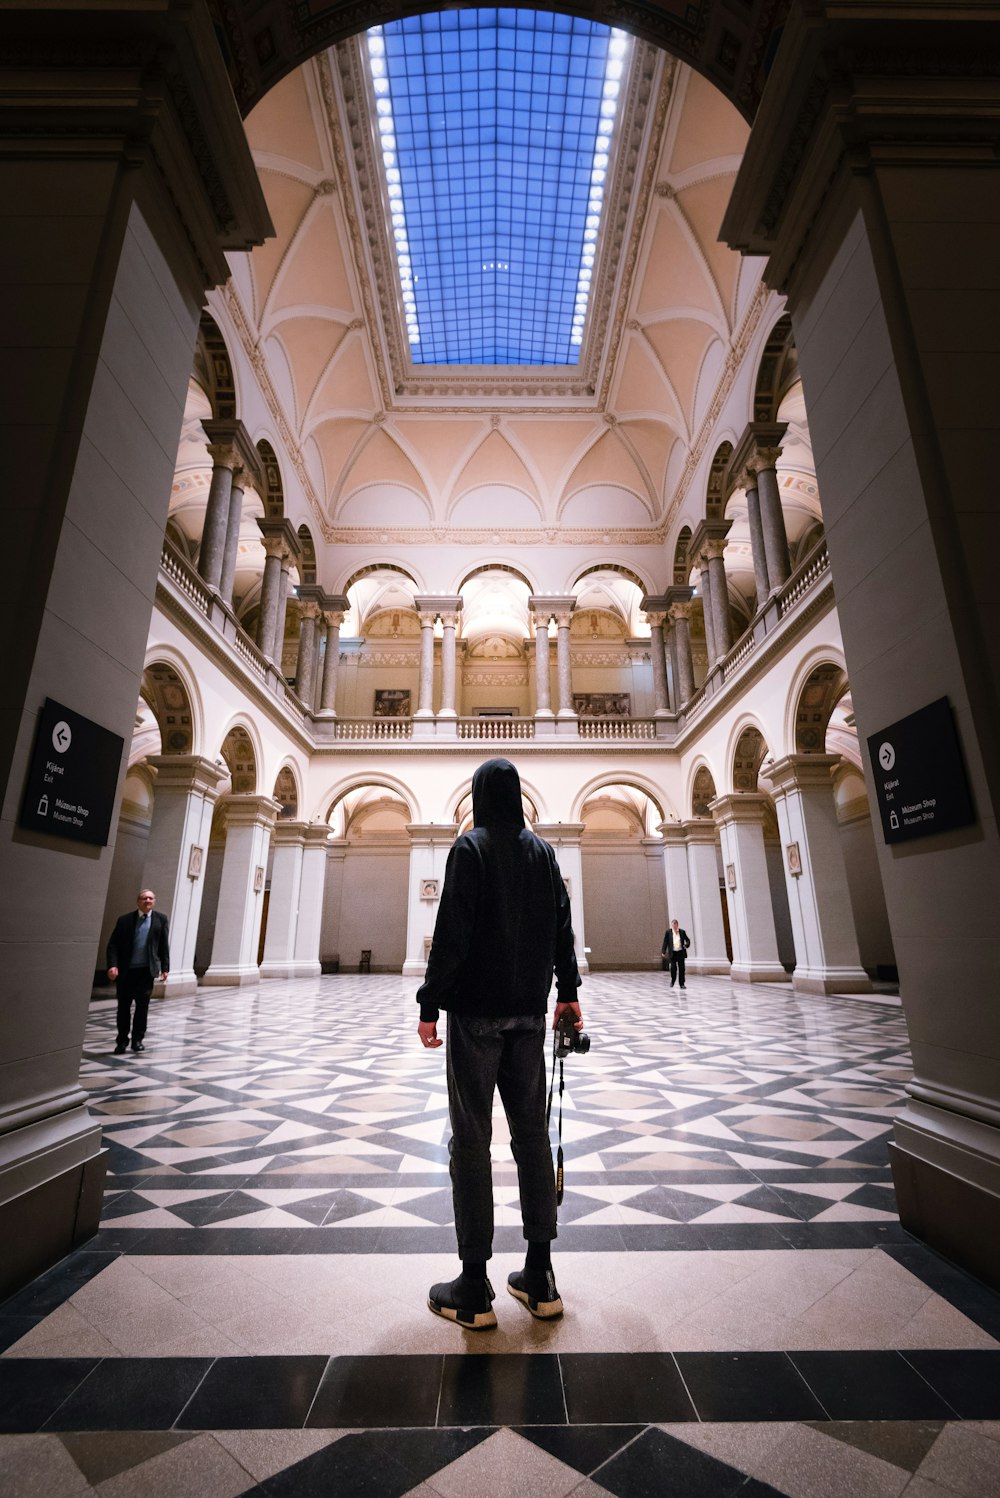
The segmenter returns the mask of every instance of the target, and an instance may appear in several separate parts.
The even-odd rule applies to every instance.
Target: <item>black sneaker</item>
[[[126,1053],[127,1047],[126,1043],[117,1043],[114,1049],[114,1054],[118,1055]]]
[[[433,1285],[429,1293],[428,1306],[433,1313],[455,1322],[464,1329],[481,1330],[495,1328],[498,1322],[492,1306],[495,1293],[488,1279],[470,1286],[461,1275],[452,1282],[444,1282]]]
[[[523,1303],[536,1319],[555,1319],[563,1315],[563,1304],[557,1290],[553,1271],[550,1269],[539,1273],[523,1270],[512,1273],[508,1276],[508,1292]]]
[[[132,1044],[132,1052],[142,1052],[146,1049],[142,1042],[137,1042]]]

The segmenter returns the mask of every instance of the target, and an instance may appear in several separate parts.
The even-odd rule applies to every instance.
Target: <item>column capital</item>
[[[209,440],[210,450],[215,458],[213,449],[217,447],[227,455],[225,459],[220,459],[223,465],[235,469],[242,468],[247,476],[246,483],[261,493],[267,493],[261,456],[243,422],[237,419],[207,419],[202,422],[202,427]]]
[[[700,521],[694,531],[688,544],[687,554],[688,560],[693,560],[706,550],[708,543],[715,541],[724,541],[732,525],[732,520],[724,519],[706,519]]]
[[[763,793],[751,792],[737,792],[721,795],[710,803],[710,808],[717,826],[724,826],[738,823],[745,824],[762,824],[766,809],[770,806],[770,798]]]
[[[216,763],[201,756],[193,755],[161,755],[148,757],[146,763],[156,771],[156,790],[171,789],[186,791],[200,791],[208,797],[214,798],[217,794],[219,785],[229,778],[229,771],[224,765],[220,768]]]
[[[421,615],[429,613],[435,618],[446,613],[461,613],[464,601],[460,595],[417,595],[414,599],[415,606]]]
[[[346,615],[346,611],[339,609],[322,609],[323,617],[328,626],[339,629],[342,625]]]
[[[724,538],[714,538],[704,541],[701,550],[701,556],[709,561],[716,560],[723,560],[727,542]]]
[[[644,608],[643,611],[651,628],[661,628],[669,615],[666,610]]]
[[[684,602],[676,602],[672,604],[669,609],[669,617],[672,622],[680,620],[690,621],[692,609],[692,604],[689,600]]]
[[[300,619],[305,620],[311,620],[315,621],[319,619],[321,612],[319,604],[310,598],[303,599],[299,597],[299,609]]]
[[[272,797],[253,794],[231,793],[221,798],[220,803],[223,809],[227,828],[239,826],[261,826],[269,829],[273,827],[279,816],[281,804]]]
[[[572,620],[572,610],[561,610],[554,615],[557,628],[562,629],[570,629]]]
[[[275,848],[294,846],[301,846],[304,842],[304,837],[308,824],[289,818],[283,818],[279,817],[273,826],[272,837],[272,843]]]
[[[319,847],[324,848],[331,842],[329,824],[321,822],[311,822],[304,825],[303,841],[306,849]]]
[[[787,430],[787,422],[751,422],[746,426],[729,459],[725,475],[724,492],[728,495],[737,489],[756,486],[756,473],[762,468],[773,467],[781,451],[781,442]]]
[[[441,621],[443,628],[457,628],[460,621],[460,612],[456,610],[449,610],[440,614]]]
[[[823,788],[832,791],[832,774],[841,761],[841,755],[815,754],[793,754],[783,758],[760,772],[772,785],[776,796],[784,795],[795,789]]]
[[[263,535],[261,543],[266,557],[281,560],[287,555],[287,546],[282,537],[270,535]]]
[[[453,822],[444,824],[406,824],[406,830],[413,846],[450,846],[454,841],[458,833],[458,824]]]
[[[709,845],[715,846],[719,841],[718,828],[714,819],[709,817],[686,818],[681,824],[688,846]]]
[[[266,551],[268,540],[279,542],[290,558],[298,560],[301,554],[301,544],[294,527],[287,518],[269,518],[257,517],[257,524],[264,538]]]
[[[658,824],[657,829],[664,845],[678,844],[686,846],[687,840],[684,823],[678,821],[665,821]]]

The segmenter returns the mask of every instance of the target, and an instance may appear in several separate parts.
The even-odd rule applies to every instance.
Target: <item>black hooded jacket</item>
[[[580,982],[575,955],[569,900],[552,847],[525,828],[518,771],[506,759],[493,759],[479,766],[472,781],[474,829],[458,837],[450,851],[425,980],[417,995],[422,1021],[436,1021],[441,1008],[464,1016],[493,1017],[545,1013],[554,971],[560,1001],[574,1001]]]

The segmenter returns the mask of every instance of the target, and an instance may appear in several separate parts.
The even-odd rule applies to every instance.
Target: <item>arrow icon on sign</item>
[[[52,742],[57,751],[64,753],[69,749],[72,739],[72,733],[68,724],[63,720],[56,724],[52,733]]]

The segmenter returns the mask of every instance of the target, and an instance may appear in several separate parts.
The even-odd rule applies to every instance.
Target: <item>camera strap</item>
[[[557,1206],[562,1204],[564,1190],[564,1161],[562,1141],[562,1103],[564,1088],[563,1058],[558,1056],[559,1077],[558,1145],[556,1161],[556,1194]],[[552,1071],[546,1111],[546,1119],[547,1131],[550,1127],[550,1122],[554,1089],[557,1054],[557,1045],[554,1041]]]

